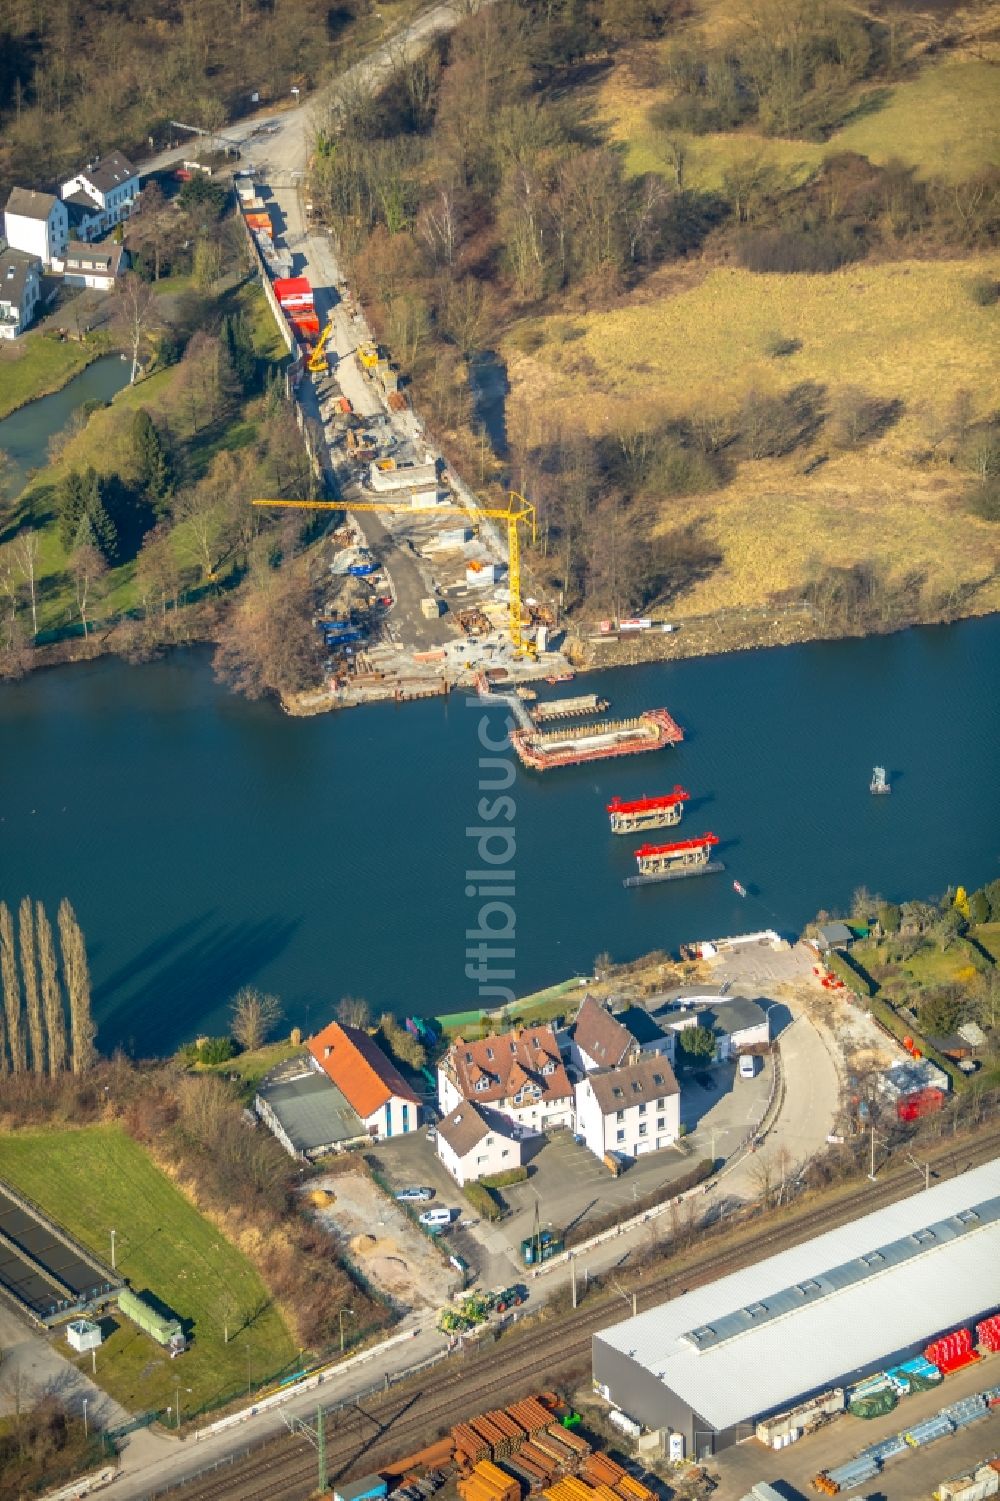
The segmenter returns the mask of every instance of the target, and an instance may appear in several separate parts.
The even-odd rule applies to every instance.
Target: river
[[[64,893],[74,902],[89,941],[101,1046],[162,1053],[200,1032],[224,1030],[227,998],[244,982],[278,992],[290,1023],[316,1028],[344,993],[366,996],[373,1006],[429,1015],[476,1004],[476,985],[465,978],[466,931],[476,927],[479,898],[466,896],[466,869],[481,865],[466,828],[478,825],[478,730],[483,712],[463,698],[371,707],[303,720],[232,696],[213,681],[206,654],[193,650],[136,668],[112,659],[45,672],[0,689],[0,896],[13,904],[28,892],[54,909]],[[515,784],[515,990],[521,994],[590,968],[599,951],[624,959],[651,949],[770,925],[793,933],[821,907],[842,907],[861,882],[889,897],[930,896],[959,881],[969,888],[1000,875],[1000,617],[864,641],[817,644],[651,666],[578,680],[611,700],[614,715],[665,703],[688,733],[678,749],[539,777],[517,769]],[[717,833],[727,874],[626,891],[633,840],[610,835],[604,808],[610,797],[668,789],[679,781],[692,792],[682,831]],[[874,762],[886,765],[894,787],[890,798],[871,798],[867,786]],[[732,890],[734,876],[750,889],[745,901]]]
[[[59,391],[34,401],[12,413],[0,422],[0,450],[8,456],[9,466],[0,479],[0,491],[14,498],[24,486],[30,469],[46,464],[49,439],[64,429],[79,406],[90,400],[108,401],[129,382],[130,364],[118,355],[109,355],[96,360]]]

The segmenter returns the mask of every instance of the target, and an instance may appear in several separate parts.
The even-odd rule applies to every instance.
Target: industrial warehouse
[[[758,1422],[818,1393],[852,1385],[872,1373],[918,1354],[937,1336],[991,1313],[1000,1305],[1000,1161],[996,1160],[596,1334],[593,1339],[593,1380],[600,1394],[635,1423],[683,1439],[685,1449],[701,1458],[752,1435]]]

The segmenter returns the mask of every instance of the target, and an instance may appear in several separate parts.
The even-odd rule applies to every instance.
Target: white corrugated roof
[[[991,1200],[1000,1200],[1000,1158],[598,1333],[594,1338],[631,1357],[653,1374],[718,1431],[791,1402],[802,1393],[831,1384],[845,1374],[1000,1305],[1000,1218],[955,1224],[955,1238],[919,1241],[904,1259],[866,1268],[862,1280],[812,1295],[812,1301],[773,1316],[768,1300],[876,1251]],[[720,1321],[761,1304],[763,1323],[729,1332]],[[706,1330],[704,1348],[686,1336]]]

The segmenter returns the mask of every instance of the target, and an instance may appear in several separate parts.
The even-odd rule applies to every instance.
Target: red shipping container
[[[976,1328],[978,1344],[993,1353],[1000,1353],[1000,1315],[996,1315],[979,1323]]]
[[[313,306],[313,291],[307,277],[295,277],[293,278],[276,278],[272,286],[279,303],[283,306],[297,303],[304,306]]]
[[[944,1101],[944,1093],[939,1089],[930,1087],[906,1096],[897,1102],[897,1118],[902,1121],[912,1121],[940,1110]]]

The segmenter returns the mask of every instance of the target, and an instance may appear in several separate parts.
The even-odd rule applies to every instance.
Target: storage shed
[[[971,1323],[1000,1305],[1000,1160],[994,1161],[593,1335],[594,1387],[611,1403],[649,1429],[679,1433],[695,1457],[705,1456],[751,1435],[757,1422],[828,1388],[847,1385],[920,1352],[937,1335]]]

